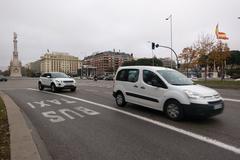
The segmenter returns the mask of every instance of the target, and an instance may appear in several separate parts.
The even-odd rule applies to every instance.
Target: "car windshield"
[[[52,73],[51,76],[52,74],[52,78],[68,78],[68,76],[66,74],[62,73]]]
[[[181,73],[177,71],[173,70],[158,70],[157,72],[169,83],[173,85],[193,85],[193,82],[191,80]]]

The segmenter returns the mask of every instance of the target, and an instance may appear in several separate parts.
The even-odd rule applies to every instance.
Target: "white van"
[[[119,67],[116,75],[114,79],[114,83],[113,94],[116,100],[116,104],[119,106],[124,106],[128,102],[139,105],[162,111],[172,120],[181,120],[184,116],[189,115],[193,116],[210,117],[222,113],[224,108],[224,103],[222,98],[218,92],[210,88],[203,86],[194,84],[191,80],[181,73],[175,70],[167,68],[162,67],[144,66],[127,66],[125,67]]]

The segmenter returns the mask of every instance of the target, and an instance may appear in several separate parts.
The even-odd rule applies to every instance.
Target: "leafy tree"
[[[199,58],[197,62],[200,66],[205,68],[205,81],[207,76],[207,71],[209,56],[207,55],[213,51],[214,45],[215,42],[213,37],[209,35],[202,35],[199,39],[194,45],[194,47],[197,53],[197,57]]]
[[[221,69],[221,74],[222,78],[224,76],[225,64],[226,60],[230,57],[230,53],[229,50],[230,50],[227,44],[225,43],[220,42],[222,41],[218,41],[214,47],[212,52],[209,55],[209,64],[214,67],[217,66],[219,66]]]
[[[2,72],[2,75],[7,76],[8,76],[10,75],[10,71],[8,70],[6,70]]]
[[[35,76],[34,75],[33,71],[27,68],[23,67],[21,68],[22,76],[31,77]]]
[[[189,68],[193,68],[196,65],[198,56],[197,57],[197,53],[195,49],[192,48],[194,47],[187,47],[185,48],[184,48],[182,52],[179,56],[179,58],[182,62],[183,61],[182,67],[184,68],[182,69],[186,69],[187,73],[188,76],[188,70]]]
[[[227,61],[227,64],[231,65],[231,69],[236,65],[240,65],[240,51],[234,50],[232,51],[230,51],[230,56]]]

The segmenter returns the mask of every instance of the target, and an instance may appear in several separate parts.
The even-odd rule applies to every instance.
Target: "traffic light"
[[[177,66],[178,70],[181,66],[180,63],[178,63]]]
[[[156,49],[155,48],[155,44],[156,43],[152,42],[152,50]]]

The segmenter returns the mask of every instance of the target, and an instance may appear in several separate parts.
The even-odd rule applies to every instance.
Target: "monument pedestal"
[[[213,72],[213,78],[218,78],[218,72]]]

